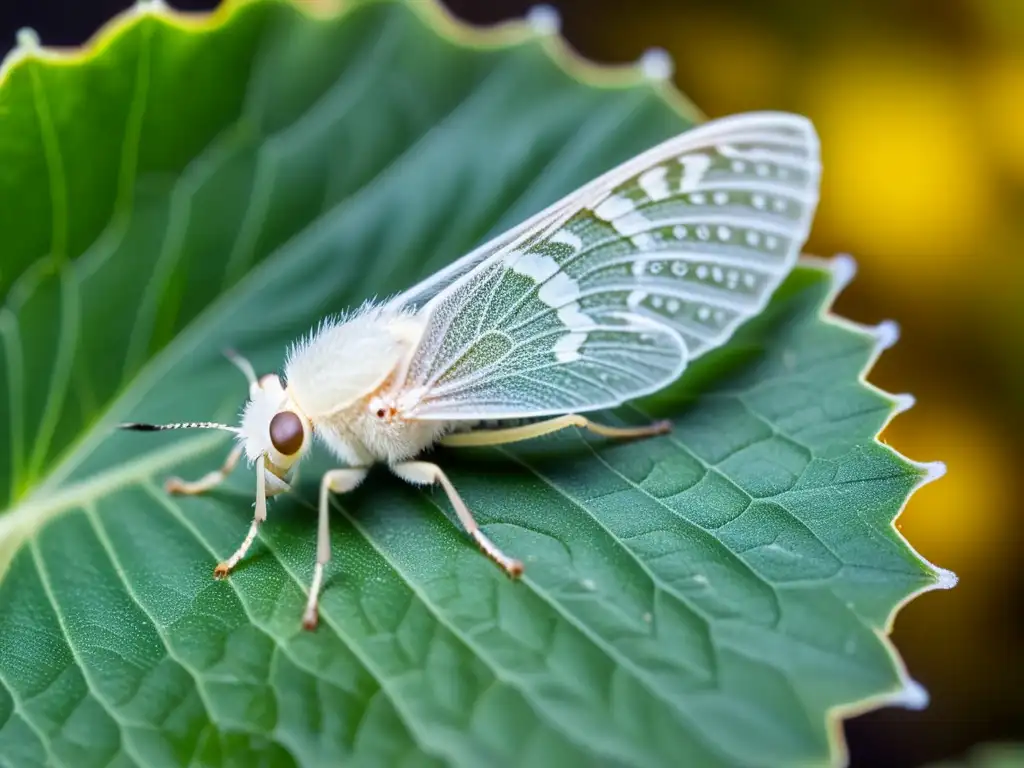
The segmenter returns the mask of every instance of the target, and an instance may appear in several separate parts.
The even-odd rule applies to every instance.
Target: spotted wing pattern
[[[529,417],[610,407],[663,387],[679,376],[688,361],[726,342],[738,325],[760,312],[796,260],[807,237],[818,198],[820,166],[817,134],[807,119],[784,113],[752,113],[709,122],[666,142],[602,176],[499,239],[469,256],[397,300],[413,307],[417,297],[430,297],[418,308],[426,330],[397,383],[405,415],[425,420]]]

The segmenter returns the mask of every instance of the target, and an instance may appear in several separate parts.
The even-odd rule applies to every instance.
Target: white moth
[[[258,379],[248,361],[233,355],[251,385],[239,428],[207,422],[159,425],[125,424],[128,429],[216,428],[234,432],[239,440],[221,468],[194,482],[169,479],[169,491],[197,495],[219,484],[236,465],[243,451],[256,468],[255,517],[241,546],[214,570],[215,577],[225,577],[246,553],[266,516],[266,498],[289,490],[293,471],[317,437],[344,466],[325,473],[320,484],[317,558],[303,625],[314,629],[324,567],[330,556],[328,529],[329,494],[354,490],[375,462],[385,462],[397,476],[413,484],[441,484],[464,527],[486,555],[514,578],[524,567],[486,537],[440,466],[415,458],[431,445],[483,446],[524,440],[573,426],[610,437],[633,438],[666,432],[666,422],[635,428],[602,427],[579,414],[608,408],[664,387],[679,377],[689,361],[727,341],[738,325],[758,313],[795,262],[807,236],[818,198],[820,169],[818,136],[806,118],[784,113],[752,113],[709,122],[669,140],[604,175],[399,296],[383,303],[368,303],[350,315],[327,321],[290,349],[282,379],[272,373]],[[502,422],[525,419],[532,423],[510,427]]]

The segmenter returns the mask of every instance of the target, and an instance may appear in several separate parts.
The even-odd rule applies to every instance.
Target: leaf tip
[[[897,692],[889,699],[889,703],[895,706],[899,706],[906,709],[918,711],[926,709],[930,702],[930,697],[926,689],[919,683],[913,679],[907,678],[902,689]]]
[[[893,403],[893,415],[899,415],[913,408],[916,404],[916,399],[914,395],[909,393],[892,394],[891,396]]]
[[[674,71],[674,62],[669,52],[661,48],[653,47],[643,53],[638,62],[642,73],[647,79],[658,81],[666,81],[672,78]]]
[[[546,4],[542,4],[531,7],[526,14],[526,19],[530,27],[537,35],[544,36],[554,35],[559,33],[561,28],[561,17],[559,12],[554,6]]]
[[[169,9],[165,0],[136,0],[135,7],[136,11],[141,14],[156,12],[163,12]]]
[[[875,336],[879,351],[884,351],[894,346],[899,339],[900,335],[900,326],[895,320],[885,320],[880,323],[871,330],[871,334]]]
[[[947,467],[945,463],[941,461],[926,462],[918,463],[918,467],[923,471],[923,477],[920,485],[925,485],[935,481],[946,475],[947,471]]]
[[[935,566],[932,567],[936,578],[935,589],[949,590],[957,586],[959,578],[955,572]]]
[[[834,290],[838,293],[844,290],[852,281],[855,277],[858,269],[856,260],[849,254],[845,253],[841,253],[836,255],[830,260],[829,264],[834,286]]]
[[[18,30],[16,34],[17,47],[20,53],[29,53],[38,51],[41,45],[40,38],[37,32],[33,29],[29,27],[23,27]]]

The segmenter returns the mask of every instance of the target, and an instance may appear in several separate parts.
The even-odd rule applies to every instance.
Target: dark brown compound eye
[[[270,421],[270,438],[275,449],[285,456],[290,456],[296,453],[301,449],[304,438],[303,426],[299,417],[292,411],[280,411]]]

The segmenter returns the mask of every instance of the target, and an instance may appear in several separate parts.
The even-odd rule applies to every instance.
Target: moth
[[[221,483],[245,455],[256,471],[254,518],[240,547],[213,570],[224,579],[247,553],[267,515],[267,498],[290,491],[296,468],[317,438],[341,464],[320,479],[317,555],[302,625],[315,629],[324,569],[331,555],[328,528],[329,497],[356,489],[374,463],[383,462],[400,478],[415,485],[440,484],[469,536],[508,576],[519,577],[524,567],[486,536],[441,467],[419,456],[432,445],[489,446],[526,440],[574,426],[608,438],[637,438],[664,433],[670,425],[662,422],[636,427],[607,426],[588,419],[583,413],[609,408],[657,390],[677,379],[690,361],[726,342],[740,324],[760,312],[795,262],[808,235],[819,194],[820,165],[818,136],[806,117],[764,111],[710,121],[676,136],[610,171],[396,297],[368,303],[346,315],[326,320],[289,349],[282,377],[272,373],[259,377],[244,357],[229,355],[249,380],[249,396],[238,427],[209,422],[120,425],[131,430],[218,429],[235,433],[237,442],[220,468],[193,482],[170,478],[166,489],[177,494],[201,494]]]

